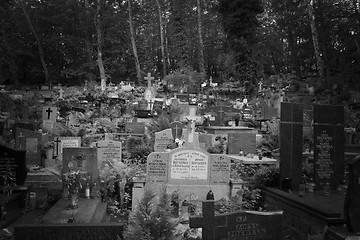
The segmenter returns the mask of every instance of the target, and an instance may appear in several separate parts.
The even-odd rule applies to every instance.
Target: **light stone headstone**
[[[55,157],[62,154],[63,152],[63,148],[81,147],[81,137],[54,137],[54,155]]]
[[[42,113],[42,120],[49,120],[54,122],[56,121],[57,111],[57,107],[45,106],[43,106]]]
[[[106,140],[102,141],[98,141],[97,144],[97,152],[98,164],[100,168],[104,162],[107,163],[121,162],[121,142],[117,141]]]
[[[155,152],[162,152],[166,151],[168,145],[173,143],[174,141],[174,139],[172,135],[172,130],[170,129],[166,129],[155,133],[155,141],[154,148]]]

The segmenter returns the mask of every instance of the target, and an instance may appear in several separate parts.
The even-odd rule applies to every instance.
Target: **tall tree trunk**
[[[317,68],[321,82],[324,84],[326,83],[325,75],[324,70],[324,64],[321,55],[319,46],[318,35],[315,22],[314,7],[313,9],[314,0],[308,0],[308,10],[310,23],[312,35],[314,50],[315,55],[317,63]]]
[[[24,14],[30,29],[36,40],[38,48],[40,60],[43,68],[45,80],[45,82],[49,84],[50,90],[52,87],[52,82],[50,78],[49,80],[49,75],[43,49],[40,39],[30,19],[30,17],[26,10],[25,6],[23,2],[24,1],[19,1],[23,12]]]
[[[102,36],[101,17],[101,0],[98,0],[97,3],[97,11],[95,17],[95,24],[97,35],[97,49],[98,55],[97,53],[98,59],[98,65],[100,74],[101,84],[103,87],[104,81],[106,85],[106,78],[105,71],[103,63],[102,52]]]
[[[85,51],[87,55],[87,61],[89,64],[92,63],[93,59],[93,55],[92,57],[93,52],[93,48],[91,43],[92,33],[92,32],[89,26],[85,31],[84,33],[84,37]],[[85,0],[86,18],[90,19],[90,10],[89,12],[90,7],[89,0]],[[94,79],[94,75],[92,74],[87,74],[87,79],[88,77],[89,81],[93,81]],[[83,23],[81,24],[87,24],[86,20],[85,20],[81,22]],[[87,25],[90,26],[90,25],[91,24]]]
[[[204,81],[206,77],[205,69],[204,50],[204,46],[202,34],[202,20],[201,15],[202,11],[201,6],[201,1],[199,0],[197,0],[197,5],[198,21],[198,25],[199,43],[199,68],[200,72],[201,80]]]
[[[160,44],[161,44],[160,48],[161,48],[162,61],[163,73],[163,77],[165,77],[167,73],[166,62],[165,51],[164,34],[163,23],[162,12],[160,2],[159,0],[156,0],[157,6],[158,7],[159,21],[160,39]]]
[[[135,60],[136,69],[138,82],[140,85],[141,81],[141,73],[140,64],[138,56],[136,44],[135,39],[134,27],[133,26],[132,17],[131,0],[128,0],[128,6],[129,22],[131,38],[132,47]]]

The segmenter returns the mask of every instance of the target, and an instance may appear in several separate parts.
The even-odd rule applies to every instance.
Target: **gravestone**
[[[204,200],[207,192],[212,189],[214,193],[219,198],[230,194],[230,189],[228,188],[230,179],[230,161],[228,156],[219,154],[210,154],[204,150],[199,148],[187,145],[186,146],[174,149],[168,152],[156,152],[150,153],[147,159],[147,166],[146,183],[151,185],[155,192],[161,189],[165,186],[168,192],[178,191],[183,196],[190,194],[194,194]]]
[[[261,118],[264,119],[270,120],[278,117],[278,109],[271,106],[264,102],[262,102],[261,107]]]
[[[214,146],[215,144],[216,146],[217,141],[214,139],[218,136],[214,134],[199,134],[199,144],[202,145],[203,145],[204,149],[208,149]]]
[[[144,134],[145,132],[145,123],[139,122],[141,123],[133,122],[129,122],[125,123],[125,132],[137,134]]]
[[[147,101],[148,100],[155,98],[155,91],[151,84],[151,81],[154,80],[154,77],[151,76],[151,73],[148,73],[146,77],[143,78],[146,80],[147,80],[147,88],[144,93],[144,97]]]
[[[207,240],[234,240],[240,239],[245,240],[249,239],[254,240],[261,240],[266,239],[275,240],[279,240],[283,239],[282,234],[282,212],[265,212],[245,211],[241,211],[225,214],[215,215],[214,200],[203,201],[203,212],[202,216],[190,216],[190,228],[202,228],[202,239]]]
[[[344,178],[344,137],[344,106],[324,105],[314,105],[314,178],[317,190],[321,190],[326,185],[330,185],[331,189],[336,189],[338,185]]]
[[[55,157],[63,153],[63,148],[80,147],[81,145],[81,137],[54,137],[54,155]]]
[[[251,133],[249,132],[240,132],[238,133],[229,133],[228,136],[228,154],[234,154],[238,155],[241,149],[244,153],[250,153],[255,154],[256,152],[256,132]]]
[[[54,122],[50,120],[43,120],[42,127],[42,129],[48,132],[52,131],[54,128],[55,122]]]
[[[54,122],[56,121],[57,111],[57,107],[43,106],[42,113],[42,120],[49,120]]]
[[[42,134],[38,132],[27,130],[28,129],[17,128],[16,131],[16,147],[21,150],[26,150],[26,162],[28,166],[35,165],[41,166],[41,148]]]
[[[0,172],[2,177],[0,178],[0,185],[4,185],[4,179],[2,178],[5,175],[5,171],[9,168],[11,171],[15,173],[15,181],[16,185],[23,185],[25,182],[27,174],[26,159],[26,151],[12,149],[5,146],[0,145]]]
[[[349,177],[348,186],[345,199],[344,210],[344,217],[346,222],[347,228],[349,232],[360,232],[360,220],[359,222],[360,216],[360,156],[358,156],[348,163]]]
[[[280,137],[280,183],[281,185],[290,179],[291,183],[291,189],[295,191],[299,190],[299,185],[301,181],[302,173],[302,153],[303,131],[303,109],[301,104],[289,103],[282,102],[281,107]],[[283,185],[281,189],[286,189]]]
[[[75,147],[71,148],[63,148],[63,165],[62,172],[64,173],[68,172],[72,169],[76,171],[78,170],[87,172],[90,176],[91,179],[98,182],[99,175],[97,159],[97,149],[95,148],[81,147]]]
[[[78,119],[75,113],[70,113],[67,117],[68,121],[67,125],[70,126],[74,126],[79,125]]]
[[[148,100],[144,99],[142,99],[138,101],[138,110],[148,110]]]
[[[224,126],[226,125],[225,121],[233,119],[236,115],[242,115],[242,111],[238,109],[231,107],[220,106],[216,106],[214,107],[209,107],[205,108],[200,111],[201,115],[208,118],[210,126]]]
[[[117,141],[106,140],[102,141],[98,141],[96,145],[97,147],[97,156],[99,168],[101,166],[103,162],[108,162],[112,163],[116,161],[117,162],[121,162],[121,142]]]
[[[170,129],[166,129],[155,133],[155,138],[154,151],[157,152],[165,152],[169,144],[172,144],[174,141],[174,139],[172,135],[172,130]]]

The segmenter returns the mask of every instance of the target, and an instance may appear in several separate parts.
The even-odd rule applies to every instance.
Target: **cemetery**
[[[1,22],[0,33],[0,240],[64,239],[149,240],[360,240],[360,96],[358,27],[360,6],[358,1],[294,1],[257,0],[181,1],[48,1],[0,1]]]

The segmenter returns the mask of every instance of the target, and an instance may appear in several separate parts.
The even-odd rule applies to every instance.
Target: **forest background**
[[[198,72],[201,82],[211,76],[217,82],[235,81],[240,86],[251,88],[273,75],[292,74],[298,81],[312,79],[324,86],[331,87],[334,83],[353,90],[359,90],[360,60],[359,34],[360,30],[360,0],[354,0],[169,0],[1,0],[0,5],[0,84],[15,86],[39,86],[43,84],[82,85],[86,81],[95,81],[99,83],[102,78],[116,84],[123,80],[145,85],[144,75],[149,72],[161,79],[170,74],[189,72]]]

